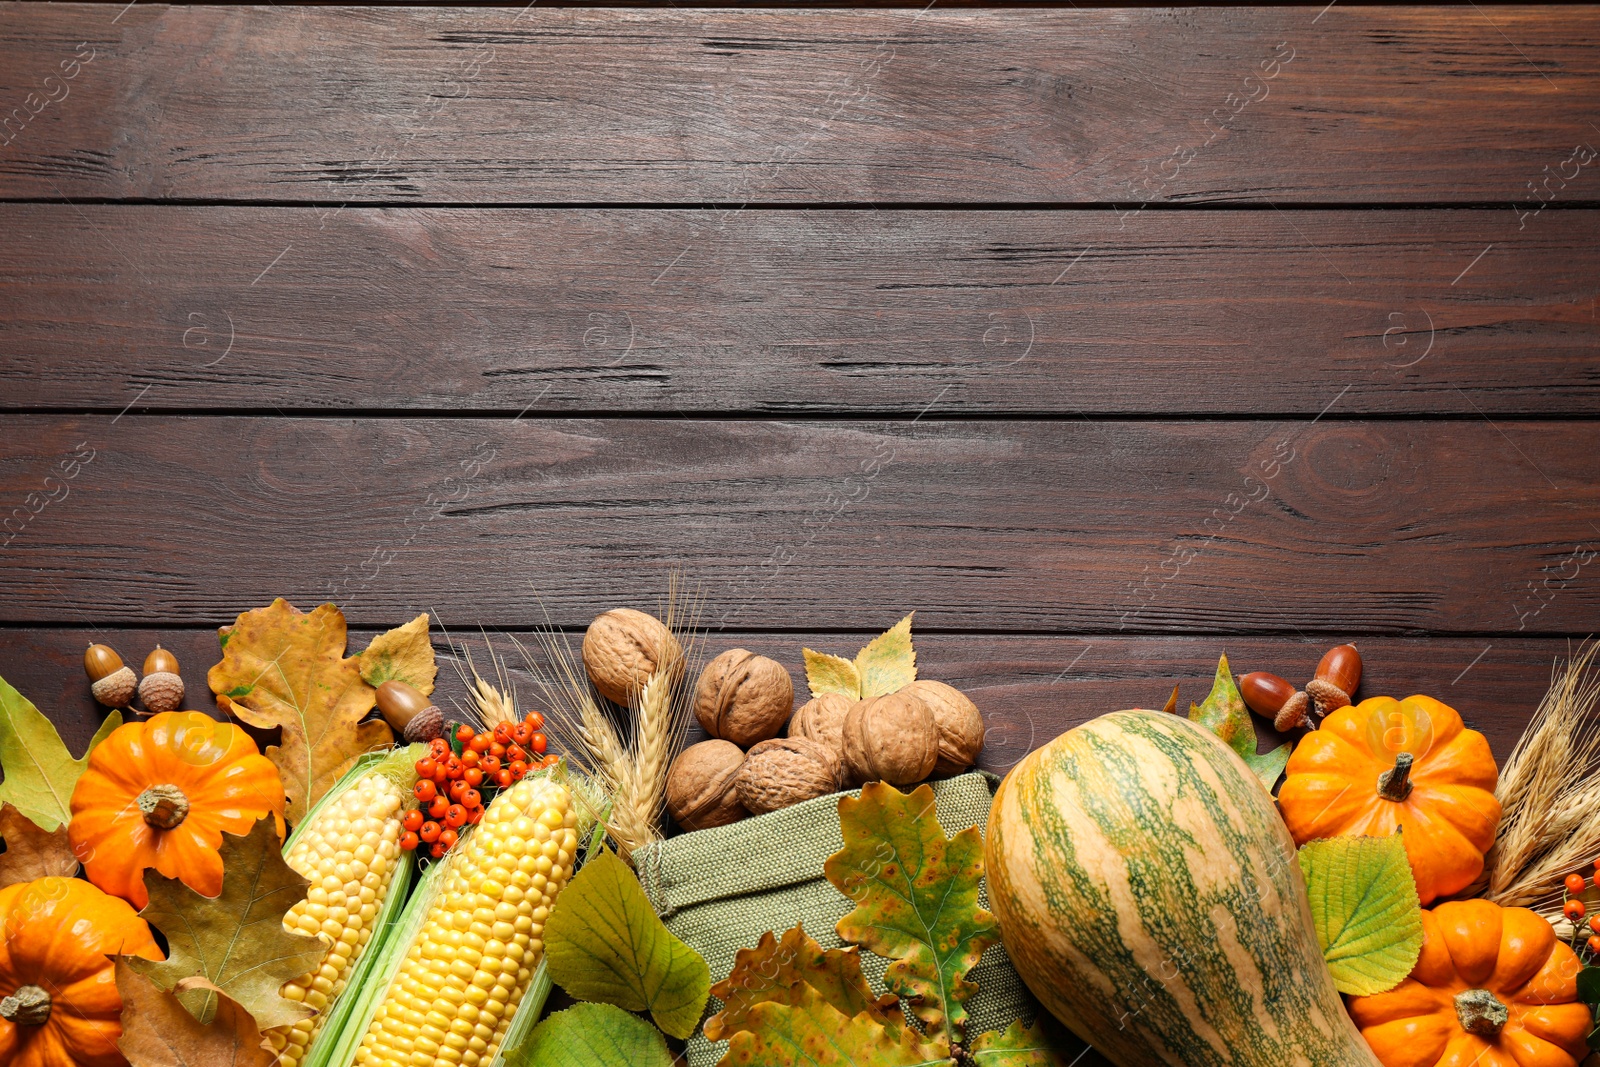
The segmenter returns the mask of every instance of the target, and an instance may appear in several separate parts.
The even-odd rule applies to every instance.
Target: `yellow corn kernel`
[[[399,844],[403,798],[399,785],[376,771],[363,777],[323,809],[285,857],[289,866],[312,883],[305,898],[290,908],[282,920],[286,930],[319,936],[331,948],[322,965],[283,986],[280,994],[318,1010],[318,1014],[289,1025],[269,1029],[263,1032],[281,1067],[296,1067],[326,1017],[325,1009],[343,990],[351,968],[369,942],[377,908],[403,858]],[[357,869],[363,877],[378,875],[371,902],[363,903]]]
[[[540,951],[499,937],[495,928],[504,925],[508,937],[538,929],[569,878],[578,843],[577,816],[568,789],[545,778],[527,778],[501,793],[440,875],[442,882],[386,996],[371,1022],[356,1060],[363,1067],[438,1067],[442,1064],[476,1065],[491,1062],[528,985]],[[525,853],[547,857],[547,879],[538,890],[518,886],[511,869]]]

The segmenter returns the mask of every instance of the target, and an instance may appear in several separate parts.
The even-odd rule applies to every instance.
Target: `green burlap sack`
[[[754,947],[765,931],[784,932],[803,920],[807,932],[826,948],[841,947],[834,926],[854,905],[822,875],[826,858],[843,848],[836,794],[725,827],[678,836],[635,852],[636,867],[649,898],[671,932],[698,951],[707,961],[714,982],[728,976],[739,948]],[[980,989],[970,1003],[969,1036],[1004,1027],[1017,1018],[1032,1019],[1039,1009],[998,944],[990,948],[970,975]],[[971,772],[933,785],[938,820],[948,836],[974,825],[985,830],[995,778]],[[687,1045],[689,1067],[715,1067],[727,1044],[711,1043],[698,1034]],[[863,950],[862,969],[879,991],[887,961]],[[986,888],[980,899],[988,907]]]

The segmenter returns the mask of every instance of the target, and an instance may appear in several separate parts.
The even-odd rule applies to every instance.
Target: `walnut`
[[[667,806],[678,825],[688,831],[727,825],[745,818],[748,812],[741,802],[735,783],[747,757],[737,745],[725,740],[713,739],[687,747],[670,766],[666,788]]]
[[[737,778],[737,791],[746,809],[758,814],[774,811],[800,802],[829,794],[838,789],[841,767],[837,756],[822,745],[804,738],[776,738],[760,742],[751,749]]]
[[[939,755],[934,774],[953,775],[974,765],[984,742],[984,721],[976,705],[961,691],[945,683],[932,680],[918,680],[907,685],[900,692],[912,692],[927,705],[932,713],[939,736]]]
[[[856,702],[842,694],[830,693],[813,699],[802,705],[791,718],[787,732],[789,737],[802,737],[820,743],[843,758],[842,732],[844,719]]]
[[[711,736],[731,741],[744,748],[778,735],[789,718],[793,703],[793,684],[787,669],[773,660],[736,647],[718,655],[704,669],[696,686],[693,705],[697,721]]]
[[[582,657],[591,680],[606,699],[625,706],[631,705],[648,679],[662,666],[677,670],[683,659],[681,646],[665,625],[651,615],[633,609],[619,608],[602,613],[589,625],[582,644]]]
[[[915,693],[903,688],[892,694],[866,699],[855,704],[845,718],[842,734],[844,764],[852,780],[858,784],[880,779],[892,785],[910,785],[931,775],[939,756],[939,734],[931,708]]]

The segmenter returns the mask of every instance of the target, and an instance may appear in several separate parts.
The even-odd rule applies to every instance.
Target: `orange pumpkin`
[[[1526,908],[1504,908],[1481,899],[1446,903],[1423,913],[1424,940],[1420,957],[1409,978],[1394,990],[1374,996],[1351,998],[1349,1011],[1383,1067],[1574,1067],[1588,1055],[1586,1036],[1593,1027],[1589,1007],[1577,1001],[1576,976],[1582,966],[1572,949],[1558,940],[1548,922]]]
[[[1331,713],[1318,729],[1303,736],[1290,758],[1278,803],[1295,843],[1338,836],[1385,836],[1400,831],[1423,905],[1457,892],[1469,885],[1483,870],[1485,853],[1493,844],[1502,809],[1494,794],[1498,771],[1485,737],[1465,727],[1457,711],[1427,696],[1411,696],[1402,701],[1378,696]]]
[[[221,893],[223,869],[219,853],[223,831],[242,836],[270,812],[275,818],[280,837],[284,830],[285,794],[278,771],[243,730],[195,711],[164,713],[119,727],[95,747],[70,799],[69,839],[91,882],[141,909],[149,902],[142,871],[151,867],[209,897]]]
[[[0,1063],[15,1067],[121,1067],[127,1062],[117,1049],[122,1006],[108,954],[138,955],[155,961],[163,958],[147,925],[128,904],[78,879],[50,877],[0,888],[0,922],[4,932],[0,948]]]

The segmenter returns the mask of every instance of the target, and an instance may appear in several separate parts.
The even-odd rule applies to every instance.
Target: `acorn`
[[[442,711],[417,689],[404,682],[391,680],[380,684],[376,693],[377,707],[389,725],[409,743],[429,742],[444,735],[444,720]]]
[[[175,656],[158,645],[143,662],[144,678],[139,682],[138,693],[146,711],[152,714],[175,711],[182,706],[185,690],[184,684],[179,674],[179,666]]]
[[[84,655],[84,664],[94,698],[103,705],[114,708],[126,708],[131,702],[137,689],[137,678],[131,668],[126,667],[118,654],[105,644],[90,644]]]

